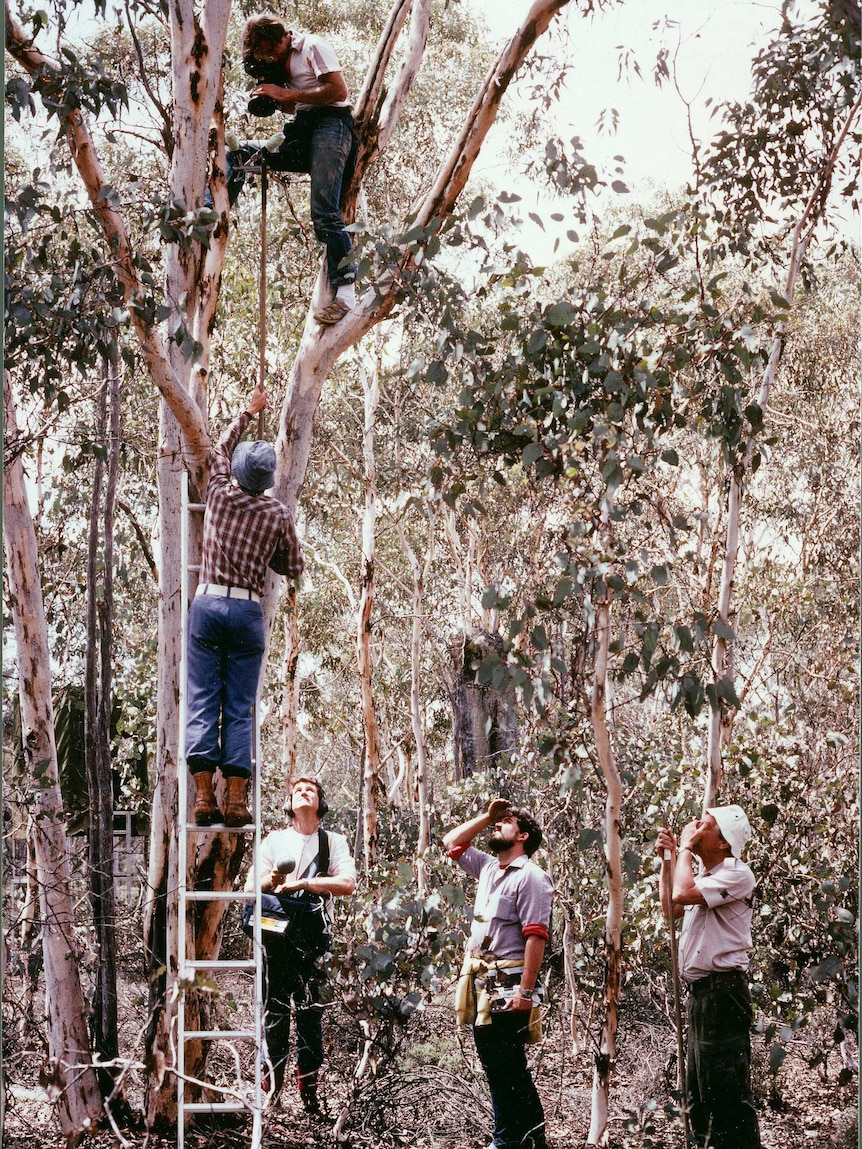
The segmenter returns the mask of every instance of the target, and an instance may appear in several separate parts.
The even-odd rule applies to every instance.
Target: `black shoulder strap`
[[[320,876],[328,876],[330,857],[330,847],[328,834],[321,826],[318,831],[318,867],[317,874]]]

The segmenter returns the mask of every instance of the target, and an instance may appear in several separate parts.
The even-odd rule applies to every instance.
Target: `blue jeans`
[[[356,270],[349,258],[352,246],[340,209],[341,192],[352,176],[358,146],[349,109],[322,108],[298,113],[294,121],[285,125],[285,140],[276,151],[266,153],[267,166],[272,170],[306,172],[310,174],[310,212],[316,239],[325,245],[329,280],[333,287],[355,282]],[[240,165],[247,163],[259,154],[262,144],[249,143],[227,154],[226,172],[230,204],[234,203],[245,181],[245,174]]]
[[[530,1013],[509,1011],[492,1015],[490,1024],[473,1027],[476,1049],[487,1078],[494,1117],[493,1144],[498,1149],[547,1149],[544,1115],[540,1099],[527,1064],[525,1047]]]
[[[263,614],[261,604],[248,600],[205,595],[193,598],[188,623],[187,706],[185,736],[185,757],[191,773],[211,772],[220,767],[224,776],[250,776],[252,768],[253,709],[265,646]]]

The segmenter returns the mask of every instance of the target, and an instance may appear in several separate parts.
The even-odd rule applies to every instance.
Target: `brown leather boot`
[[[193,812],[194,823],[199,826],[208,826],[222,822],[222,813],[217,804],[213,788],[213,774],[209,772],[197,772],[193,774],[196,790]]]
[[[231,827],[238,827],[253,823],[253,817],[246,804],[246,791],[249,779],[244,776],[231,776],[226,779],[226,795],[224,809],[224,824]]]

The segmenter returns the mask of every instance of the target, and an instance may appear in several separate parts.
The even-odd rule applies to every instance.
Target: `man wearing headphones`
[[[272,923],[282,931],[264,929],[265,966],[264,973],[265,1037],[274,1078],[265,1085],[276,1096],[282,1088],[288,1055],[291,1002],[296,1012],[297,1083],[303,1107],[310,1115],[322,1114],[318,1093],[318,1073],[324,1061],[320,985],[325,976],[323,957],[327,949],[332,897],[350,895],[356,886],[356,869],[345,836],[321,829],[320,820],[328,811],[324,789],[317,780],[303,776],[292,783],[286,805],[289,827],[269,833],[261,843],[260,866],[262,895],[274,895],[291,920]],[[250,872],[244,889],[253,891],[253,880]]]
[[[753,834],[747,816],[739,805],[710,808],[681,830],[679,845],[670,829],[660,828],[655,844],[660,857],[670,850],[671,867],[661,867],[660,894],[663,912],[672,896],[674,916],[683,918],[679,944],[679,970],[688,988],[687,1099],[691,1124],[699,1146],[708,1144],[713,1149],[760,1149],[761,1143],[750,1078],[750,1030],[752,1023],[752,1003],[747,974],[752,943],[751,930],[755,876],[740,854]],[[700,859],[700,872],[695,874],[693,858]]]

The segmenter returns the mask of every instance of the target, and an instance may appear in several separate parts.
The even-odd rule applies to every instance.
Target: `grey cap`
[[[274,485],[276,462],[276,455],[273,446],[265,441],[258,440],[253,442],[245,441],[240,443],[234,451],[232,458],[232,475],[242,489],[253,494],[260,494]]]

